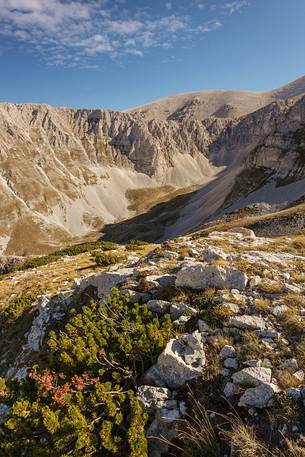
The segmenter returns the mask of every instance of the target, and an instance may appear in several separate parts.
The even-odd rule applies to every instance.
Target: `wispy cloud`
[[[212,20],[208,19],[200,24],[198,17],[193,17],[191,13],[186,14],[171,1],[164,2],[165,7],[163,15],[153,9],[142,8],[134,9],[128,7],[128,2],[120,0],[0,0],[0,35],[24,46],[29,52],[33,52],[43,57],[51,65],[96,67],[97,57],[106,55],[114,59],[118,59],[125,55],[141,57],[151,48],[162,48],[169,49],[174,47],[176,43],[193,40],[198,35],[214,31],[221,27],[222,23],[217,19]],[[231,15],[244,5],[246,1],[233,1],[222,4],[218,11],[225,10]],[[198,7],[205,13],[206,2],[195,0]]]
[[[215,21],[210,21],[206,23],[201,26],[197,27],[199,28],[197,29],[203,33],[207,33],[218,29],[222,27],[222,23],[218,20],[213,20]]]
[[[239,0],[235,1],[227,2],[223,5],[224,10],[229,11],[227,12],[231,15],[242,9],[243,7],[247,6],[248,2],[245,0]]]

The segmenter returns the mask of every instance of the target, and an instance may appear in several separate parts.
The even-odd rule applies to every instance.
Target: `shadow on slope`
[[[199,191],[195,191],[187,194],[180,195],[169,201],[158,204],[152,208],[146,213],[138,215],[130,219],[117,223],[107,225],[103,227],[102,235],[101,239],[107,241],[114,241],[118,243],[125,243],[133,239],[138,239],[142,241],[153,242],[160,240],[163,236],[167,226],[171,225],[179,218],[181,210],[190,200],[194,194]]]

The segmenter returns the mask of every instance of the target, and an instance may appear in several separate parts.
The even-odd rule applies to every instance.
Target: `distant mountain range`
[[[28,104],[19,105],[0,103],[0,253],[25,255],[42,253],[87,237],[95,237],[102,231],[118,240],[127,238],[164,239],[197,229],[207,222],[258,204],[264,212],[278,211],[299,204],[305,194],[305,77],[269,93],[214,91],[178,95],[120,113],[107,110],[80,110]]]

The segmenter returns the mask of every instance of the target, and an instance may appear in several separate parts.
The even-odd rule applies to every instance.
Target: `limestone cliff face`
[[[190,97],[185,95],[168,99],[168,107],[165,101],[123,113],[106,110],[70,109],[28,104],[21,105],[0,104],[0,253],[24,255],[40,253],[102,228],[105,223],[112,223],[136,216],[138,202],[143,207],[144,190],[151,189],[149,201],[154,205],[163,194],[202,187],[181,209],[178,221],[174,221],[173,226],[165,227],[165,235],[171,236],[190,230],[218,211],[231,195],[230,204],[240,193],[240,174],[252,170],[267,170],[268,177],[272,175],[283,184],[305,177],[304,143],[305,115],[305,77],[290,86],[268,94],[213,92]],[[254,189],[251,183],[241,194],[246,195]],[[287,98],[294,94],[301,94],[296,97]]]
[[[42,245],[60,241],[76,236],[83,236],[92,230],[99,229],[105,223],[131,216],[135,213],[130,211],[126,191],[131,189],[158,188],[166,185],[175,188],[184,188],[205,182],[213,178],[217,170],[205,156],[211,142],[224,125],[220,122],[217,128],[213,127],[214,121],[204,123],[193,118],[182,122],[154,120],[148,121],[139,116],[105,110],[79,110],[55,108],[44,105],[23,105],[1,104],[0,109],[0,245],[4,251],[22,254],[28,252],[35,238],[38,252],[42,249]],[[25,237],[28,241],[21,242],[18,227],[30,227]]]

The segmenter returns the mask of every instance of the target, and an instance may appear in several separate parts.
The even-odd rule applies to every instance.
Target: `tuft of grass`
[[[245,331],[242,336],[242,343],[240,347],[240,357],[244,360],[255,358],[259,358],[262,356],[265,349],[263,348],[257,335],[254,333],[250,331]]]
[[[271,305],[271,303],[269,299],[261,298],[260,299],[256,299],[254,304],[257,311],[262,314],[266,314],[268,311]]]
[[[260,441],[256,434],[254,427],[251,426],[243,422],[241,418],[237,414],[233,414],[229,419],[231,425],[230,430],[222,432],[224,436],[232,446],[230,447],[234,449],[234,455],[241,457],[263,457],[272,456],[272,454]]]
[[[304,332],[305,328],[305,322],[293,309],[289,309],[279,317],[280,322],[284,329],[287,335],[292,337],[296,337],[300,335]]]
[[[283,286],[280,282],[274,281],[262,281],[257,287],[257,289],[264,293],[271,294],[278,294],[283,293]]]
[[[219,438],[217,429],[214,426],[204,405],[197,400],[193,394],[191,394],[191,406],[192,414],[187,416],[185,420],[180,421],[178,432],[178,440],[183,443],[182,455],[186,457],[199,457],[203,456],[216,457],[222,457],[223,455],[221,441]]]
[[[293,387],[297,388],[301,385],[301,381],[300,381],[295,377],[293,375],[289,370],[278,370],[275,375],[278,381],[279,385],[282,389],[287,389],[285,388]]]
[[[301,309],[305,304],[305,300],[303,296],[295,293],[290,293],[286,294],[281,297],[285,304],[289,307]]]

